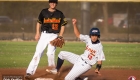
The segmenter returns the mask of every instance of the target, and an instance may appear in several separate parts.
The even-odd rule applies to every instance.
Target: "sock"
[[[63,60],[58,57],[57,62],[57,66],[56,67],[57,71],[59,71],[64,61],[65,60]]]

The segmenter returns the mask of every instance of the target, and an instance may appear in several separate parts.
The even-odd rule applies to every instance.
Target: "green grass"
[[[111,67],[120,68],[118,67],[123,68],[127,68],[125,67],[130,68],[140,68],[140,59],[139,61],[140,55],[140,44],[125,43],[122,43],[118,44],[104,44],[104,50],[106,57],[106,62],[105,60],[104,64],[107,68],[108,66]]]
[[[132,43],[103,43],[104,51],[106,59],[103,63],[103,68],[133,68],[140,69],[140,44]],[[31,60],[34,54],[37,42],[20,42],[4,41],[0,41],[0,68],[27,68],[29,63]],[[66,42],[65,46],[62,48],[57,48],[56,53],[56,60],[58,54],[61,50],[65,51],[69,51],[78,54],[82,54],[85,48],[85,44],[81,42]],[[40,67],[42,67],[47,66],[47,62],[46,49],[40,61],[39,66]],[[67,65],[70,63],[66,61],[65,62],[64,64]]]

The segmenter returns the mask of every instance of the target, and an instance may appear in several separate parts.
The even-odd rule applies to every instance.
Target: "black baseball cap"
[[[58,3],[58,0],[49,0],[49,3]]]

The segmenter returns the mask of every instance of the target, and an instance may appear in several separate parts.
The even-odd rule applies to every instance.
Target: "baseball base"
[[[55,79],[49,78],[37,78],[34,80],[53,80]]]

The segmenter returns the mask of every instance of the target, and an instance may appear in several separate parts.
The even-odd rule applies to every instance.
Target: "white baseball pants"
[[[67,60],[71,63],[74,64],[74,65],[70,71],[65,78],[65,80],[74,80],[82,74],[86,72],[90,69],[91,69],[92,66],[86,63],[85,64],[85,60],[84,62],[79,55],[69,52],[65,51],[61,51],[58,56],[59,58],[63,60]]]
[[[48,66],[55,66],[55,53],[56,47],[51,45],[50,42],[51,41],[56,38],[57,38],[58,35],[53,33],[50,33],[42,32],[40,38],[36,47],[36,50],[32,59],[26,71],[26,73],[30,73],[32,76],[34,74],[37,68],[41,57],[46,47],[47,46],[48,46],[47,50],[47,54],[46,52],[48,59]]]

